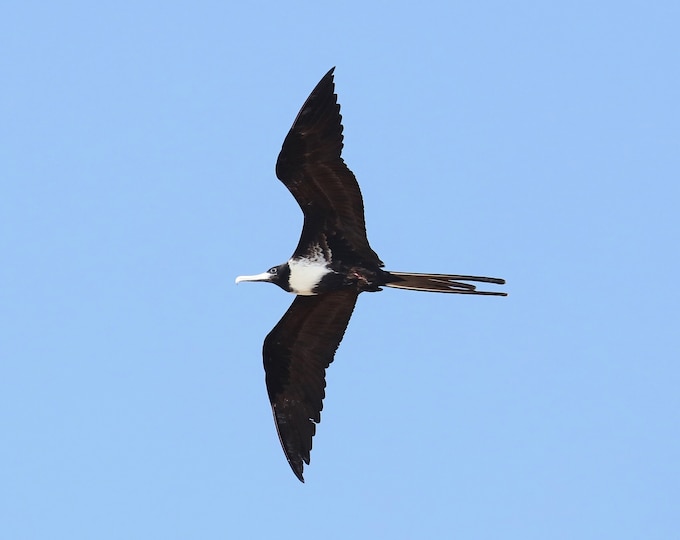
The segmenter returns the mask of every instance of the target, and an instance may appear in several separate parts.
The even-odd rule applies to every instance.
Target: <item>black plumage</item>
[[[266,385],[279,437],[286,457],[297,478],[303,482],[303,465],[309,464],[313,438],[323,405],[325,394],[325,373],[343,337],[359,294],[365,291],[380,291],[382,286],[423,291],[465,294],[505,296],[502,292],[476,290],[475,286],[464,281],[503,284],[503,279],[477,276],[391,272],[383,270],[383,263],[370,246],[366,234],[363,201],[357,181],[342,159],[343,137],[342,119],[334,88],[332,68],[316,86],[302,107],[285,139],[276,164],[276,174],[296,199],[304,215],[303,229],[297,247],[289,261],[256,276],[238,276],[237,281],[268,281],[298,295],[287,312],[265,339],[263,349]]]
[[[309,465],[312,441],[320,415],[325,394],[325,371],[331,362],[347,327],[359,293],[351,289],[342,289],[321,295],[307,296],[298,296],[283,317],[264,340],[263,353],[267,389],[281,443],[288,461],[297,477],[302,481],[303,461]]]

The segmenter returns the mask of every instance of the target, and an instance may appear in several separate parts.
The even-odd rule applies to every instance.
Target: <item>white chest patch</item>
[[[289,266],[290,270],[289,283],[291,289],[295,294],[308,296],[316,294],[313,291],[316,286],[326,274],[333,272],[327,265],[327,261],[321,256],[312,258],[307,258],[293,259],[289,260]]]

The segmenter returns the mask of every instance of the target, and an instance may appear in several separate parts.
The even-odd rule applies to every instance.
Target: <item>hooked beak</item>
[[[235,282],[237,284],[244,281],[259,282],[264,282],[271,281],[272,274],[268,272],[263,273],[249,276],[240,276],[236,277]]]

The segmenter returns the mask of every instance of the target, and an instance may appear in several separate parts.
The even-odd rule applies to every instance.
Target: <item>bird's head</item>
[[[277,285],[286,291],[290,290],[289,282],[290,270],[288,262],[271,268],[265,272],[259,274],[247,276],[238,276],[235,281],[236,284],[246,281],[259,282],[270,282]]]

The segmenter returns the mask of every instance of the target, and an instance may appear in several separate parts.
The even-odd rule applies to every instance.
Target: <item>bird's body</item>
[[[312,442],[325,394],[325,373],[344,334],[359,293],[380,291],[383,286],[412,290],[463,294],[505,296],[503,292],[479,291],[466,281],[503,284],[504,280],[496,278],[446,274],[422,274],[385,271],[382,262],[371,248],[366,235],[363,202],[358,184],[341,157],[343,142],[340,110],[334,90],[332,68],[316,86],[298,114],[285,140],[277,161],[276,174],[295,197],[304,214],[303,230],[296,250],[288,261],[263,273],[251,276],[239,276],[235,281],[268,281],[297,296],[283,317],[265,339],[263,350],[266,385],[282,447],[294,473],[303,482],[303,462],[309,464]]]

